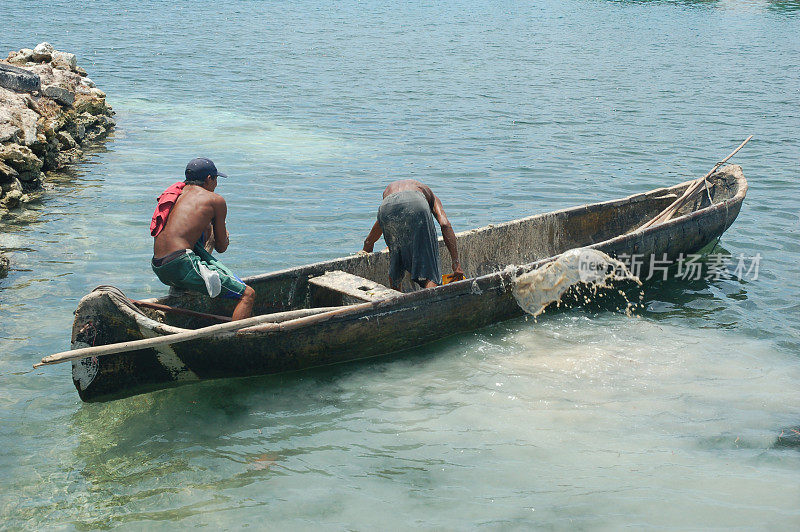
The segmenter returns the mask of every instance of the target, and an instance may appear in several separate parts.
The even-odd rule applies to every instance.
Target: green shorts
[[[209,253],[202,246],[196,245],[193,250],[183,250],[167,256],[160,260],[154,258],[151,264],[153,271],[162,283],[182,289],[208,294],[205,282],[200,273],[199,264],[205,265],[209,270],[216,271],[219,275],[222,288],[220,295],[224,297],[240,299],[247,287],[237,276]],[[166,262],[161,262],[166,258]]]

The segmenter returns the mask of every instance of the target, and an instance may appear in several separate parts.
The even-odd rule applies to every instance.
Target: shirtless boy
[[[157,276],[164,284],[215,296],[220,295],[240,300],[233,311],[232,321],[251,317],[256,292],[203,248],[212,227],[214,236],[214,249],[220,253],[225,252],[229,244],[229,236],[225,223],[227,208],[224,198],[214,192],[217,185],[218,176],[227,177],[218,172],[213,162],[206,158],[196,158],[189,162],[185,171],[185,181],[174,185],[159,197],[159,205],[153,218],[151,233],[155,238],[152,268]],[[215,274],[219,277],[219,284],[215,283]],[[174,205],[169,204],[174,199]]]

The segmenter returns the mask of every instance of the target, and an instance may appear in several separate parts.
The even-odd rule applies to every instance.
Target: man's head
[[[198,185],[213,191],[216,186],[217,176],[226,177],[228,175],[218,172],[213,162],[207,158],[200,157],[191,160],[187,165],[185,171],[185,181],[187,184]]]

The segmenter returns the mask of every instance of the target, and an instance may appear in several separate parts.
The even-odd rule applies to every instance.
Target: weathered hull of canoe
[[[614,256],[630,254],[673,258],[700,250],[721,235],[736,219],[748,186],[739,166],[730,165],[712,176],[709,194],[684,207],[673,220],[644,230],[635,230],[675,200],[687,188],[689,182],[622,199],[572,208],[460,233],[458,239],[461,262],[471,279],[427,290],[414,291],[366,305],[307,326],[292,325],[263,331],[253,330],[219,334],[213,337],[73,362],[73,380],[83,401],[105,401],[202,379],[237,377],[287,372],[396,352],[522,315],[510,291],[516,274],[545,263],[566,250],[578,247],[593,247]],[[72,343],[75,348],[161,336],[211,324],[200,319],[139,310],[111,291],[96,291],[81,299],[73,326]],[[387,282],[388,253],[380,252],[365,256],[353,256],[244,279],[257,293],[256,312],[267,313],[314,307],[314,295],[308,279],[336,269],[381,283]],[[181,291],[158,302],[218,314],[231,313],[229,303]],[[444,265],[448,263],[445,246],[439,243]]]

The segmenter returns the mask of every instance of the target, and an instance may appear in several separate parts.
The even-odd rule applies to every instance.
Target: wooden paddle
[[[157,337],[84,348],[66,351],[43,357],[40,363],[34,364],[33,368],[95,356],[100,356],[184,342],[212,336],[220,333],[229,332],[262,324],[269,324],[273,327],[258,328],[260,331],[289,329],[328,319],[335,316],[349,312],[357,312],[371,307],[373,302],[343,307],[325,307],[309,309],[302,309],[253,317],[221,324],[214,325],[194,330]]]
[[[159,310],[172,313],[210,319],[223,322],[230,322],[232,318],[224,316],[199,312],[191,310],[154,303],[137,300],[129,299],[130,302],[138,306]]]

